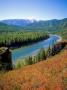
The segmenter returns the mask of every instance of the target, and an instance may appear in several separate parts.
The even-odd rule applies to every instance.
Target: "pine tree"
[[[25,59],[26,63],[25,61],[26,65],[30,65],[33,64],[32,57],[30,56]]]
[[[44,49],[43,47],[40,51],[40,59],[42,60],[46,59],[46,54]]]
[[[52,50],[50,46],[50,44],[47,50],[47,57],[48,57],[52,54]]]

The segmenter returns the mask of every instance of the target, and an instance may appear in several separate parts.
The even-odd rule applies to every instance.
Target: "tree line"
[[[35,42],[37,42],[44,39],[46,39],[50,36],[46,33],[44,32],[33,32],[29,31],[31,32],[1,32],[0,35],[0,46],[14,47],[18,47],[26,45],[31,44]]]

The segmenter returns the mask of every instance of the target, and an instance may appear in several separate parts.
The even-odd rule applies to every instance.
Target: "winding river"
[[[32,45],[30,45],[26,47],[22,48],[24,47],[20,48],[16,49],[17,50],[12,50],[12,61],[15,62],[17,62],[15,61],[25,57],[34,55],[35,54],[42,48],[43,48],[47,49],[50,45],[51,47],[55,44],[60,40],[61,40],[60,36],[56,35],[51,35],[50,38],[49,38],[45,40],[43,40]]]

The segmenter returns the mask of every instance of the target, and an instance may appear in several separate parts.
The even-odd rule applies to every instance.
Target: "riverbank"
[[[59,38],[57,41],[57,42],[61,42],[62,41],[62,37],[60,35]]]
[[[23,48],[23,49],[27,47],[30,47],[31,45],[35,45],[35,44],[40,42],[43,41],[45,40],[40,40],[42,41],[40,41],[33,43],[30,44],[26,46],[22,46],[17,48],[10,48],[12,52],[13,49],[13,51],[16,50]],[[58,42],[62,41],[62,37],[57,35],[53,35],[56,36],[58,36],[60,38],[56,41]],[[50,38],[52,35],[53,34],[49,35],[49,38],[45,39],[46,40]]]
[[[22,48],[25,49],[23,48],[29,47],[38,43],[48,39],[50,38],[50,36],[45,39],[44,37],[42,40],[41,40],[31,43],[30,43],[27,45],[22,46],[18,47],[16,47],[10,48],[12,52],[13,51],[18,50]]]
[[[59,54],[60,51],[61,53],[62,48],[63,50],[66,45],[66,43],[61,41],[60,42],[60,38],[59,38],[59,42],[56,43],[52,48],[48,47],[47,49],[41,48],[38,52],[37,54],[34,54],[30,56],[28,56],[24,58],[18,59],[15,64],[16,68],[24,67],[25,66],[30,64],[31,61],[31,64],[37,63],[43,60],[43,59],[46,60],[51,57],[57,54]],[[57,36],[57,35],[56,34],[56,36]]]
[[[12,60],[16,60],[22,58],[26,56],[31,56],[38,52],[40,50],[38,49],[45,48],[46,49],[53,46],[56,42],[57,44],[57,40],[60,39],[58,35],[51,35],[53,36],[49,36],[51,37],[47,39],[39,42],[32,45],[27,46],[29,47],[23,47],[25,48],[22,47],[12,51],[12,58],[13,56]],[[35,53],[34,54],[34,52],[35,52]]]
[[[23,49],[29,46],[33,45],[42,41],[45,40],[49,39],[52,35],[53,34],[49,34],[49,37],[45,39],[39,40],[41,41],[34,42],[24,46],[17,47],[13,47],[11,48],[10,46],[11,51],[14,50],[12,51],[17,50],[23,48]],[[53,35],[56,36],[60,37],[59,38],[58,42],[62,40],[61,36],[57,35]]]
[[[25,46],[36,43],[36,42],[49,38],[49,37],[48,33],[47,33],[43,31],[44,32],[39,31],[35,32],[34,31],[30,31],[24,32],[25,31],[19,32],[20,31],[16,32],[1,32],[0,35],[0,47],[8,47],[12,49],[18,48],[22,46]]]

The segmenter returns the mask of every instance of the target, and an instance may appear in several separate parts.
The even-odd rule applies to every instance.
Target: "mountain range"
[[[40,21],[35,20],[21,19],[13,19],[1,20],[0,23],[0,31],[7,30],[14,31],[17,30],[15,31],[20,30],[34,30],[32,29],[37,30],[39,30],[44,29],[42,30],[47,29],[45,30],[49,29],[47,30],[51,29],[62,28],[67,28],[67,18],[63,18],[65,19],[57,20],[58,19],[46,20],[47,21],[43,20],[38,20]]]
[[[9,25],[19,26],[24,27],[34,22],[32,21],[34,20],[22,19],[9,19],[7,20],[2,20],[1,22],[6,24]]]

